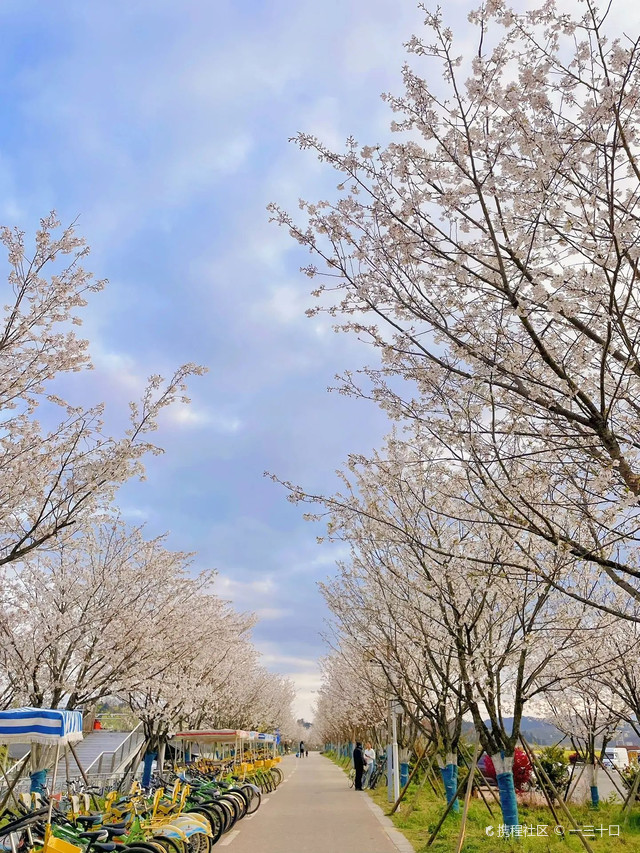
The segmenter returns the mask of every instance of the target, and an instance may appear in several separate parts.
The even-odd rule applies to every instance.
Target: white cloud
[[[291,611],[285,608],[269,607],[263,607],[256,610],[255,613],[260,621],[274,621],[282,619],[289,615]]]
[[[248,581],[238,581],[225,574],[221,573],[216,576],[214,583],[214,591],[223,598],[231,600],[238,608],[256,610],[269,604],[269,598],[273,596],[276,590],[276,584],[273,578],[269,576]]]
[[[253,142],[248,134],[243,133],[228,139],[224,139],[217,143],[212,140],[193,145],[184,152],[177,152],[177,156],[168,160],[164,173],[165,181],[157,194],[169,204],[177,204],[186,202],[194,195],[210,191],[215,182],[222,176],[226,179],[236,173],[246,162],[252,149]]]
[[[267,317],[279,323],[285,324],[300,323],[306,321],[305,311],[312,305],[312,300],[300,286],[288,284],[279,284],[271,287],[266,298],[258,303],[252,311],[254,318]]]
[[[110,380],[129,394],[139,396],[146,386],[146,377],[141,371],[134,357],[128,353],[110,349],[96,336],[92,336],[90,351],[93,364],[97,373],[108,376]]]
[[[273,650],[275,646],[271,643],[261,643],[257,645],[261,653],[263,663],[268,667],[273,668],[277,667],[288,673],[304,671],[311,671],[317,669],[317,661],[312,658],[299,657],[285,654]]]
[[[150,508],[146,508],[124,505],[119,505],[119,511],[124,518],[130,520],[135,524],[148,521],[151,514]]]
[[[166,421],[180,427],[192,427],[196,428],[207,427],[221,433],[235,434],[242,429],[243,423],[239,418],[232,416],[226,416],[220,413],[210,411],[192,402],[188,404],[176,403],[167,410],[165,417]]]
[[[310,658],[297,657],[280,653],[274,649],[274,644],[257,644],[261,651],[263,664],[273,671],[276,671],[288,678],[294,683],[296,691],[296,698],[294,704],[294,710],[296,717],[303,717],[307,720],[312,720],[318,691],[322,683],[322,679],[317,660]]]

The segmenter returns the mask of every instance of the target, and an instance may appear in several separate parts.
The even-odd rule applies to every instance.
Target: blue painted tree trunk
[[[504,756],[503,752],[502,754],[491,756],[496,772],[496,778],[498,786],[500,803],[503,819],[503,823],[507,828],[506,832],[511,835],[514,832],[511,828],[519,825],[518,807],[516,797],[513,773],[513,756]]]
[[[152,765],[157,756],[157,752],[147,752],[144,757],[144,764],[141,784],[143,788],[149,788],[151,781]]]
[[[458,767],[457,763],[452,763],[448,765],[450,767],[451,783],[451,789],[452,793],[451,796],[455,796],[458,786],[459,779],[458,778]],[[457,798],[452,807],[453,811],[457,813],[460,809],[460,804]]]
[[[591,765],[590,770],[591,779],[590,784],[591,807],[595,809],[599,808],[599,794],[597,778],[597,765]]]
[[[457,764],[449,763],[445,766],[440,768],[441,776],[444,784],[447,804],[453,800],[457,792],[458,778],[458,769]],[[459,812],[460,806],[457,798],[452,807],[453,812]]]
[[[400,762],[400,784],[401,788],[404,788],[408,782],[409,776],[409,764],[406,762]]]

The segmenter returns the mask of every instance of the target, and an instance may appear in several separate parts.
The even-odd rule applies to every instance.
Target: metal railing
[[[0,784],[0,803],[3,801],[8,791],[8,787],[12,787],[12,790],[16,793],[23,791],[26,783],[27,791],[30,785],[30,780],[27,775],[26,780],[21,780],[14,784],[15,777],[23,774],[30,759],[30,750],[23,757],[19,759],[10,767],[5,772],[6,783],[4,778]]]
[[[129,734],[117,750],[113,751],[103,751],[85,770],[87,777],[100,776],[108,776],[114,774],[120,766],[140,745],[144,737],[143,724],[139,723]]]
[[[139,750],[144,739],[143,723],[140,723],[125,739],[115,751],[102,751],[85,770],[85,774],[92,783],[108,789],[116,783],[121,784],[123,780],[118,776],[121,767],[129,759],[134,757],[135,751]],[[15,776],[22,774],[29,759],[29,752],[5,771],[9,783],[13,782]],[[28,793],[30,789],[30,780],[27,774],[12,787],[15,794]],[[65,774],[59,771],[56,786],[57,791],[63,790],[65,786]],[[4,780],[0,780],[0,803],[8,791]],[[128,769],[126,781],[130,782],[134,774]],[[79,770],[75,773],[70,773],[73,778],[81,776]]]

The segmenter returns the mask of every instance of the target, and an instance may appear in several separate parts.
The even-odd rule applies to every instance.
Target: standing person
[[[361,741],[357,742],[353,754],[353,762],[355,770],[355,790],[363,791],[362,782],[364,767],[364,755]]]
[[[301,758],[304,757],[305,746],[303,741],[300,741],[299,748],[299,753]]]
[[[371,777],[375,767],[375,762],[376,754],[370,742],[367,742],[364,753],[365,769],[363,780],[363,788],[369,787]]]

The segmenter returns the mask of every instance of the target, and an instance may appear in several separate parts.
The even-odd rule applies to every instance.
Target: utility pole
[[[397,708],[395,696],[391,695],[389,699],[388,710],[388,727],[390,742],[387,748],[387,764],[388,798],[388,802],[395,802],[399,799],[400,791],[399,761],[397,737]]]

